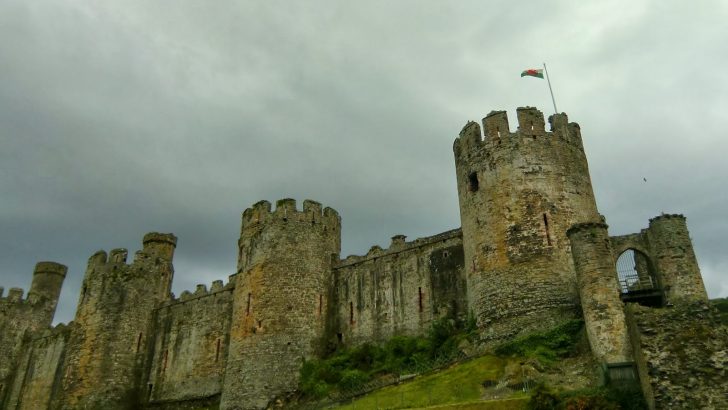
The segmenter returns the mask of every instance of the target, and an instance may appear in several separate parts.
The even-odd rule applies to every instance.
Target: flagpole
[[[554,108],[556,114],[558,114],[558,110],[557,110],[554,96],[551,85],[550,80],[546,66],[545,61],[543,64],[546,75],[547,80]]]

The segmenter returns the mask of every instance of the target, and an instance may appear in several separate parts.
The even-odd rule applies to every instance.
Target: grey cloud
[[[343,217],[343,254],[364,253],[372,244],[387,245],[391,236],[400,232],[412,238],[436,233],[459,226],[451,142],[467,120],[478,120],[491,110],[508,109],[513,127],[516,106],[537,105],[547,116],[552,110],[545,81],[518,78],[519,71],[548,61],[559,108],[581,124],[599,206],[615,234],[637,231],[659,212],[682,212],[687,216],[710,296],[728,296],[728,281],[722,273],[728,262],[719,246],[724,235],[728,166],[721,156],[726,147],[722,123],[728,82],[716,67],[726,66],[726,57],[713,48],[728,39],[726,7],[717,1],[699,6],[647,1],[601,5],[560,2],[517,5],[507,2],[369,2],[352,5],[339,2],[176,2],[175,6],[139,1],[103,4],[7,1],[0,5],[0,193],[0,286],[28,286],[35,261],[53,259],[70,266],[57,319],[71,320],[86,260],[98,248],[128,247],[133,253],[147,231],[173,232],[179,236],[174,292],[233,273],[241,211],[260,199],[312,198],[337,209]]]

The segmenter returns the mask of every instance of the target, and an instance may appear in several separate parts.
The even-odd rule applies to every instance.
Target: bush
[[[369,376],[361,370],[353,369],[355,370],[345,370],[341,373],[342,377],[337,386],[342,390],[354,390],[362,387],[369,380]]]
[[[532,391],[530,400],[527,405],[527,410],[552,410],[557,409],[559,401],[558,396],[549,389],[543,384],[538,384]]]
[[[641,391],[637,387],[630,389],[601,388],[585,389],[560,393],[555,393],[541,383],[534,388],[528,405],[528,409],[537,410],[545,410],[549,409],[562,410],[640,410],[648,409],[642,397]]]
[[[557,358],[566,357],[574,353],[582,332],[583,324],[583,320],[572,320],[562,324],[556,328],[546,332],[531,334],[501,345],[495,349],[496,354],[508,356],[513,355],[535,358],[545,364],[553,363]]]
[[[459,322],[451,318],[443,318],[433,322],[426,337],[395,336],[381,346],[366,343],[357,347],[339,350],[326,359],[304,362],[300,370],[300,383],[299,390],[306,396],[320,398],[330,393],[333,389],[346,390],[355,390],[375,377],[385,374],[394,374],[412,371],[418,371],[428,367],[436,359],[457,357],[459,342],[468,336],[463,329],[468,322]]]

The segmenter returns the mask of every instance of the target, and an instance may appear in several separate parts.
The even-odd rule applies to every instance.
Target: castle
[[[39,262],[35,268],[28,297],[15,287],[0,302],[0,409],[84,409],[187,408],[219,404],[221,409],[264,409],[272,399],[296,388],[301,360],[318,356],[331,347],[383,341],[395,335],[424,334],[433,320],[448,315],[462,316],[473,312],[483,344],[494,343],[559,324],[565,319],[583,317],[594,358],[606,366],[632,365],[647,394],[659,395],[648,371],[651,358],[641,350],[639,328],[631,325],[624,302],[634,301],[657,307],[708,301],[685,221],[681,215],[660,215],[650,220],[647,228],[631,235],[611,237],[596,205],[579,127],[563,114],[552,115],[548,132],[541,111],[529,107],[517,109],[518,130],[511,132],[504,111],[490,112],[480,125],[470,121],[453,143],[462,228],[407,242],[405,235],[394,236],[387,250],[374,245],[365,256],[340,257],[341,218],[335,210],[306,199],[300,210],[294,200],[262,201],[243,211],[236,273],[224,284],[221,280],[175,297],[170,293],[176,237],[172,234],[148,233],[130,263],[125,249],[98,252],[89,258],[74,322],[50,328],[67,267],[53,262]],[[635,276],[617,274],[614,261],[626,251],[634,253]]]

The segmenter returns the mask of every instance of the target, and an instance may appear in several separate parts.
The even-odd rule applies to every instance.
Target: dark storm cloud
[[[387,245],[391,236],[400,232],[415,239],[459,226],[451,142],[468,119],[478,120],[492,109],[508,109],[513,127],[516,106],[536,105],[549,115],[551,102],[544,81],[518,78],[520,71],[548,60],[559,108],[582,126],[598,202],[614,234],[637,231],[661,211],[686,213],[710,296],[728,295],[728,281],[722,274],[728,266],[720,245],[727,227],[723,214],[728,166],[721,158],[726,145],[722,124],[727,82],[717,69],[727,61],[714,47],[728,38],[723,22],[728,13],[721,3],[679,6],[665,2],[626,2],[609,6],[562,2],[517,6],[507,2],[440,3],[434,2],[301,3],[279,2],[174,3],[126,2],[113,4],[6,1],[0,5],[0,161],[0,258],[1,286],[28,286],[35,261],[53,259],[70,266],[57,319],[71,320],[87,256],[100,248],[139,249],[142,235],[151,230],[178,234],[175,293],[234,273],[241,210],[261,199],[312,198],[337,209],[343,217],[343,254],[365,253],[371,244]]]

